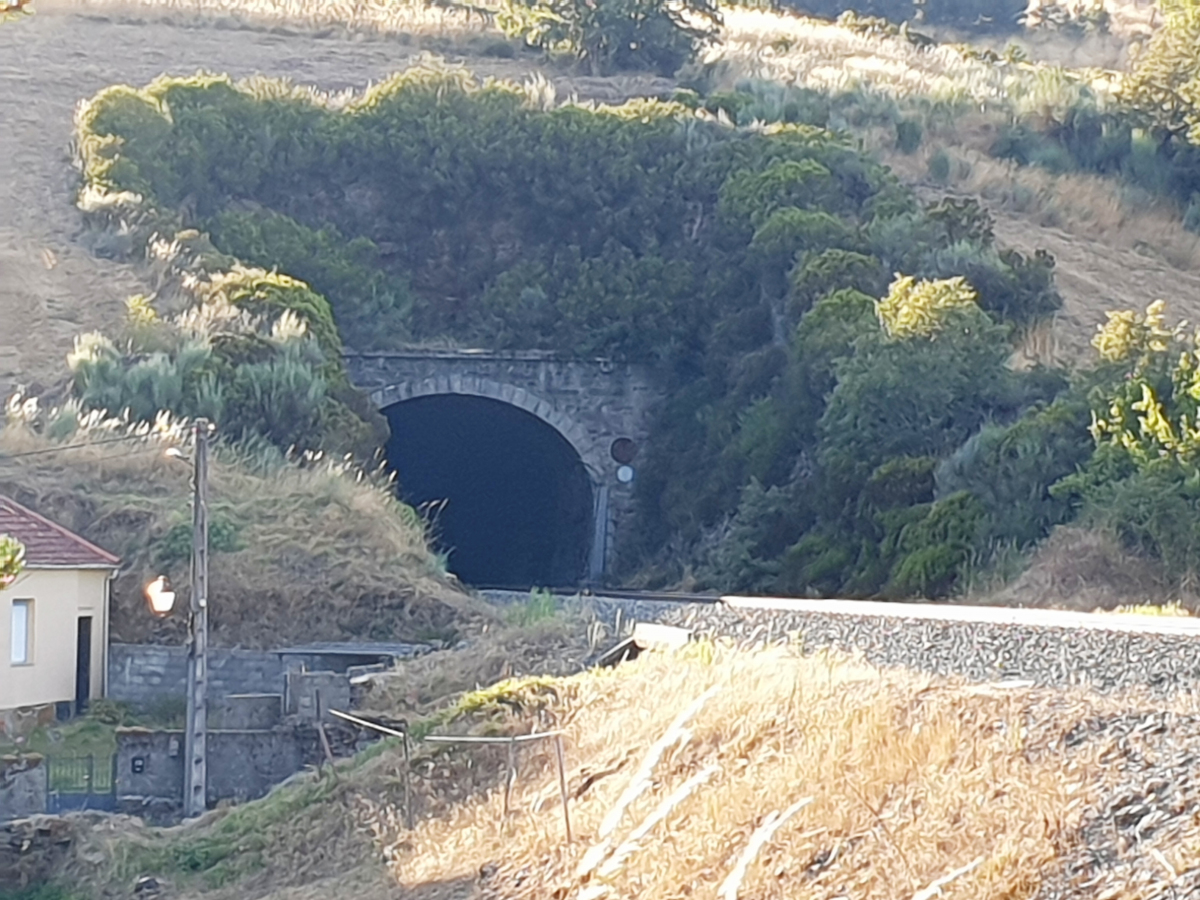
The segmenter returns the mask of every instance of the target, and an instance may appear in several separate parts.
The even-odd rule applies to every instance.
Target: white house
[[[10,499],[0,495],[0,535],[8,534],[25,546],[25,568],[15,580],[0,591],[0,730],[28,727],[30,720],[45,721],[54,715],[85,710],[89,700],[104,695],[108,640],[110,583],[119,566],[118,558]]]

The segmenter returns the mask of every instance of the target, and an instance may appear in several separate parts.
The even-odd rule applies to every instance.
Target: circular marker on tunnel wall
[[[622,465],[617,470],[617,478],[620,483],[627,484],[633,481],[635,473],[633,467],[626,465]]]
[[[639,448],[635,441],[628,438],[619,438],[613,441],[610,450],[611,455],[614,460],[623,466],[627,466],[633,462],[636,457]]]

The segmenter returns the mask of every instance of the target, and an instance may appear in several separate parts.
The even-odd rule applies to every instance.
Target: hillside
[[[463,698],[453,732],[519,733],[554,728],[564,733],[573,843],[565,842],[554,754],[547,744],[524,745],[505,814],[503,748],[419,749],[413,770],[419,824],[405,831],[399,748],[385,745],[319,776],[303,776],[261,801],[210,815],[184,828],[153,832],[119,820],[85,828],[65,882],[98,895],[148,875],[178,898],[308,899],[353,890],[356,897],[460,898],[745,896],[835,898],[1056,898],[1101,896],[1134,900],[1186,895],[1200,887],[1193,815],[1199,799],[1182,750],[1197,738],[1196,711],[1188,702],[962,683],[874,669],[838,655],[799,656],[785,648],[747,655],[701,643],[674,657],[651,654],[618,668],[566,678],[516,680]],[[372,699],[377,710],[389,710],[387,694]]]
[[[425,524],[392,497],[385,482],[359,479],[355,470],[337,462],[312,458],[296,462],[221,450],[214,461],[210,481],[212,635],[217,646],[275,647],[318,640],[453,640],[493,621],[494,612],[465,595],[428,547]],[[111,637],[118,642],[181,643],[188,625],[180,614],[158,619],[148,614],[141,587],[159,574],[168,575],[185,603],[189,592],[190,530],[190,468],[164,454],[167,447],[187,448],[187,435],[172,427],[136,430],[117,422],[84,421],[72,432],[68,450],[43,435],[48,419],[62,425],[74,416],[24,410],[0,430],[0,492],[45,514],[122,557],[123,565],[112,587]]]
[[[1091,453],[1081,387],[1065,391],[1072,367],[1091,360],[1090,339],[1108,311],[1170,297],[1166,321],[1195,317],[1200,255],[1169,199],[1134,180],[1090,175],[1053,144],[1066,116],[1103,114],[1109,74],[1094,69],[1058,70],[1025,59],[1121,64],[1139,16],[1119,20],[1118,36],[1086,41],[1040,36],[1003,55],[955,43],[926,48],[898,32],[730,9],[722,45],[679,73],[678,106],[636,104],[611,112],[561,101],[671,95],[672,80],[635,74],[606,78],[574,77],[461,13],[409,8],[278,7],[50,6],[0,33],[13,64],[15,116],[63,123],[16,139],[10,156],[23,160],[0,225],[13,235],[0,286],[12,299],[14,333],[34,336],[5,346],[12,372],[1,386],[62,384],[61,356],[78,333],[100,329],[72,358],[75,397],[88,409],[136,407],[147,423],[157,410],[134,396],[164,364],[187,388],[172,412],[197,416],[207,403],[274,393],[253,378],[301,378],[314,402],[271,420],[243,403],[231,433],[265,438],[278,446],[369,454],[380,422],[350,390],[335,358],[342,347],[393,348],[415,339],[657,358],[673,398],[640,481],[642,519],[626,575],[654,585],[698,579],[706,587],[792,593],[949,596],[1007,552],[1024,552],[1056,525],[1105,506],[1086,478],[1050,495]],[[601,154],[588,190],[541,147],[490,182],[485,136],[476,162],[442,173],[474,186],[447,199],[420,176],[406,189],[429,196],[390,221],[365,207],[324,203],[395,160],[349,154],[359,172],[290,169],[281,153],[244,178],[252,190],[219,185],[249,157],[231,142],[158,153],[151,120],[111,127],[123,103],[169,105],[168,96],[200,89],[212,115],[237,117],[287,96],[344,143],[367,135],[333,123],[344,103],[356,109],[402,94],[432,76],[463,91],[466,129],[486,133],[487,104],[505,104],[528,141],[569,121],[604,130],[610,114],[648,124],[637,161]],[[93,209],[138,191],[143,223],[111,218],[109,231],[87,231],[71,203],[75,177],[64,164],[68,106],[108,83],[143,85],[159,74],[199,69],[285,77],[302,86],[220,80],[160,81],[140,93],[97,93],[76,126]],[[982,314],[962,346],[929,353],[866,316],[865,300],[923,304],[968,275]],[[189,278],[210,284],[199,319],[256,291],[322,312],[285,340],[267,319],[236,335],[195,333],[174,289]],[[1051,458],[1022,470],[1034,508],[1010,516],[986,468],[1005,465],[992,423],[1033,432]],[[864,434],[875,414],[863,406],[897,365],[909,384],[957,384],[955,398],[918,398],[931,411],[885,427],[887,450]],[[647,161],[705,154],[705,140],[756,147],[735,166],[718,150],[681,188]],[[771,180],[829,168],[837,190],[806,198]],[[431,47],[473,72],[427,64],[353,96],[348,91],[400,68]],[[621,206],[631,162],[660,192],[642,208],[616,209]],[[140,43],[155,49],[79,66],[91,46]],[[1165,560],[1164,537],[1142,521],[1122,535]],[[207,268],[167,273],[169,255],[197,245]],[[531,224],[577,200],[583,204],[549,237]],[[229,375],[253,358],[241,380],[209,393],[210,365]],[[240,269],[238,263],[304,277],[309,286]],[[888,164],[912,192],[897,190],[863,150]],[[436,157],[449,134],[428,133],[419,152]],[[675,462],[706,477],[681,491]],[[120,300],[138,289],[152,298],[123,315]],[[266,146],[289,127],[286,116],[266,126]],[[801,169],[771,168],[781,147]],[[145,267],[104,261],[132,256],[154,256]],[[850,136],[803,137],[811,124]],[[891,272],[923,279],[910,295]],[[920,424],[952,409],[942,431]],[[537,78],[520,89],[485,80]],[[543,199],[571,182],[571,201]],[[305,181],[304,192],[277,190],[291,178]],[[699,209],[687,241],[677,227]],[[526,185],[492,209],[505,186]],[[856,355],[859,382],[840,363]],[[814,458],[822,487],[806,486]],[[849,331],[833,336],[840,317],[854,319]],[[68,315],[66,296],[89,298]],[[829,494],[801,509],[794,499]],[[713,279],[706,265],[738,276]],[[381,197],[396,185],[367,187]],[[214,169],[207,154],[228,154]]]
[[[103,258],[116,250],[90,241],[74,204],[78,181],[69,159],[73,112],[78,102],[113,83],[143,84],[164,73],[186,75],[201,70],[228,72],[241,78],[257,74],[288,78],[334,92],[380,80],[423,52],[419,41],[361,40],[341,33],[318,36],[303,27],[223,27],[165,9],[142,9],[51,0],[38,4],[38,14],[0,29],[0,122],[0,151],[9,162],[0,185],[0,394],[5,397],[18,385],[49,386],[63,377],[63,362],[77,334],[110,326],[121,319],[125,297],[153,288],[133,266]],[[569,77],[547,70],[563,94],[611,100],[664,89],[655,79],[624,76],[609,80]],[[521,78],[546,70],[535,60],[503,60],[456,47],[444,36],[437,45],[451,59],[469,58],[480,75]],[[459,32],[457,20],[446,20],[439,31]]]
[[[336,91],[380,80],[428,48],[469,64],[480,75],[520,79],[541,72],[561,93],[611,102],[640,94],[670,91],[670,82],[646,76],[580,77],[553,70],[534,56],[509,60],[486,55],[482,27],[451,14],[432,12],[381,23],[385,33],[363,37],[330,25],[350,15],[333,4],[306,6],[301,14],[265,5],[237,18],[218,12],[182,12],[171,6],[48,1],[38,4],[38,15],[0,30],[0,119],[14,125],[0,132],[0,152],[11,162],[0,185],[0,332],[0,396],[20,385],[48,386],[62,377],[62,363],[76,335],[119,321],[125,297],[151,288],[134,267],[98,257],[74,207],[75,178],[68,155],[73,109],[79,101],[112,83],[142,84],[161,74],[190,74],[201,68],[242,77],[260,73]],[[1101,193],[1102,214],[1088,215],[1086,208],[1063,224],[1046,224],[1040,209],[1025,215],[1005,204],[1002,190],[989,199],[985,185],[974,185],[996,217],[1001,242],[1027,252],[1041,246],[1055,255],[1064,308],[1053,330],[1068,357],[1076,358],[1107,310],[1121,304],[1140,308],[1163,296],[1179,297],[1181,315],[1200,320],[1200,309],[1189,306],[1200,293],[1200,258],[1164,261],[1155,250],[1173,242],[1196,245],[1180,228],[1156,223],[1157,238],[1148,241],[1146,224],[1111,210],[1115,201]],[[729,52],[739,72],[773,40],[769,18],[752,13],[747,21],[732,18],[744,40]],[[880,45],[838,39],[836,28],[809,34],[823,49],[826,65],[857,56],[868,61]],[[1043,49],[1040,55],[1057,58],[1062,40]],[[921,166],[906,173],[916,181],[926,178]],[[415,39],[388,34],[386,30],[415,32]],[[1095,54],[1070,61],[1096,65]],[[780,76],[791,80],[798,74],[786,65]],[[912,50],[887,51],[908,61]],[[1067,181],[1062,192],[1068,200],[1074,186]],[[129,52],[109,54],[108,47],[125,47]],[[1146,248],[1141,254],[1131,251],[1136,241]],[[1100,64],[1116,61],[1100,52]]]

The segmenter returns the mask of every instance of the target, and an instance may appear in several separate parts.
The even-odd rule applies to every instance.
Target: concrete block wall
[[[134,709],[143,711],[175,698],[182,702],[186,696],[187,674],[187,652],[184,646],[140,645],[114,643],[110,646],[108,676],[108,696],[112,699],[128,703]],[[234,694],[262,694],[279,693],[283,688],[284,664],[279,654],[268,651],[209,649],[210,698],[217,699]]]
[[[312,728],[281,727],[270,730],[209,731],[207,744],[208,760],[207,798],[210,807],[222,800],[244,801],[264,796],[272,787],[308,765],[321,761],[319,739]],[[183,732],[130,728],[117,730],[116,784],[118,808],[125,813],[142,816],[153,822],[170,822],[178,815],[182,802],[184,778]]]

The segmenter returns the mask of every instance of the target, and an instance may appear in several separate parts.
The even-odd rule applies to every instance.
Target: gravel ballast
[[[972,607],[957,608],[844,601],[765,601],[728,599],[718,604],[671,610],[660,618],[666,623],[686,626],[704,635],[731,638],[741,645],[757,645],[791,638],[809,652],[825,647],[860,653],[874,665],[904,667],[943,676],[959,676],[975,681],[1021,680],[1041,686],[1082,686],[1104,691],[1141,687],[1163,693],[1200,688],[1200,623],[1185,618]]]
[[[1200,689],[1200,620],[1180,617],[1007,608],[833,600],[787,600],[727,597],[709,604],[607,598],[600,594],[559,598],[566,607],[583,607],[613,630],[639,620],[686,627],[700,636],[729,639],[746,648],[791,640],[807,653],[829,648],[861,654],[870,664],[896,666],[943,676],[956,676],[979,682],[1026,681],[1045,687],[1085,687],[1106,692],[1130,688],[1145,688],[1161,694]],[[528,594],[495,591],[486,595],[492,602],[518,602]]]

